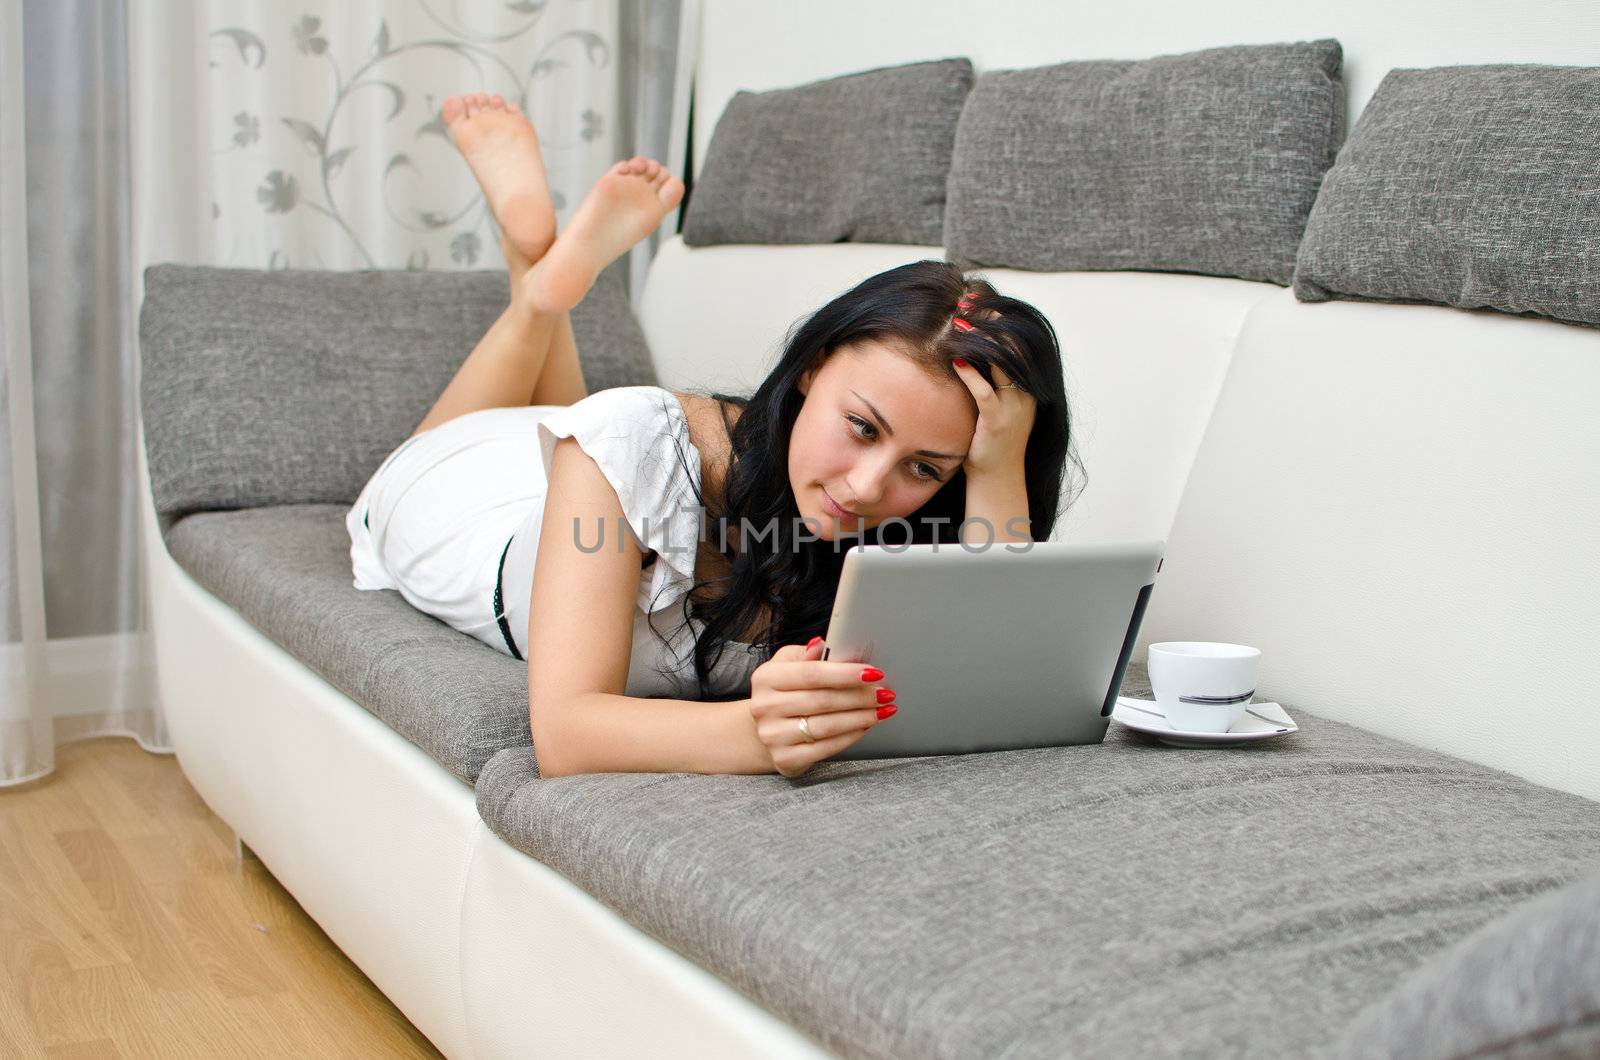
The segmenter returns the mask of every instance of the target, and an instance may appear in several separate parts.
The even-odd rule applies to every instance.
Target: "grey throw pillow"
[[[942,237],[946,179],[957,120],[974,80],[972,64],[964,57],[874,69],[768,92],[737,91],[720,117],[686,205],[682,236],[685,244],[811,244],[843,241],[938,245]]]
[[[1600,67],[1486,65],[1391,70],[1374,94],[1329,173],[1309,219],[1294,278],[1295,294],[1304,301],[1342,299],[1433,303],[1537,314],[1577,323],[1600,324],[1600,108]]]
[[[153,497],[163,520],[198,510],[301,503],[350,503],[389,451],[408,437],[509,301],[506,272],[257,270],[165,265],[147,268],[141,322],[141,407]],[[606,269],[570,317],[585,383],[589,391],[656,381],[652,361],[623,286],[626,257]]]
[[[1591,1058],[1600,1055],[1600,871],[1524,903],[1424,962],[1390,993],[1361,1012],[1340,1039],[1329,1058],[1406,1058],[1412,1060],[1439,1058]]]
[[[979,77],[960,119],[949,178],[944,241],[949,259],[966,267],[990,265],[1046,271],[1121,269],[1197,272],[1289,284],[1306,217],[1343,136],[1342,46],[1332,39],[1300,43],[1225,47],[1135,61],[1075,61],[1044,67],[986,72]]]

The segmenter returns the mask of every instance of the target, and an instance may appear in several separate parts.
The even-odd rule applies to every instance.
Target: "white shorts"
[[[564,406],[522,406],[479,410],[456,417],[408,439],[393,450],[369,480],[345,518],[350,535],[354,587],[360,590],[394,588],[414,607],[510,655],[492,602],[501,559],[514,532],[542,507],[547,489],[535,431],[540,418]]]

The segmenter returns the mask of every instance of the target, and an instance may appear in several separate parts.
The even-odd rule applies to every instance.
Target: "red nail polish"
[[[882,687],[876,690],[876,696],[878,703],[883,704],[889,703],[893,701],[895,697],[895,692],[891,689],[886,687]]]
[[[877,716],[879,720],[885,719],[896,713],[898,708],[893,705],[880,706],[877,710]]]
[[[884,673],[878,668],[869,666],[864,668],[861,673],[861,679],[865,682],[877,681],[883,679]]]
[[[954,359],[954,364],[958,367],[964,368],[968,366],[968,362],[962,357],[958,357]]]
[[[813,648],[823,640],[823,637],[819,636],[814,636],[807,644],[807,650]]]

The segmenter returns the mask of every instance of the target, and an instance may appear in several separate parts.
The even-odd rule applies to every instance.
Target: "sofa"
[[[1583,64],[1600,16],[1576,3],[1537,4],[1512,30],[1487,12],[1362,2],[1327,17],[1237,1],[1200,13],[1172,4],[1076,11],[1045,2],[979,16],[955,5],[686,5],[684,53],[694,69],[693,111],[679,114],[680,170],[697,176],[638,293],[612,268],[573,314],[590,390],[647,382],[677,389],[749,389],[762,376],[787,328],[855,281],[896,264],[947,255],[1015,261],[980,271],[1003,292],[1038,306],[1059,331],[1085,480],[1053,537],[1058,540],[1160,539],[1168,544],[1121,693],[1149,697],[1144,651],[1156,640],[1232,640],[1263,650],[1257,699],[1282,703],[1300,729],[1273,741],[1207,751],[1169,747],[1114,724],[1101,745],[824,763],[793,780],[778,775],[594,774],[541,779],[529,727],[527,666],[413,609],[395,591],[361,592],[352,583],[344,515],[371,470],[407,435],[506,300],[502,273],[270,272],[163,264],[145,272],[138,481],[160,692],[180,766],[208,805],[445,1056],[1593,1056],[1600,1047],[1600,331],[1550,296],[1528,309],[1439,305],[1427,292],[1339,288],[1340,238],[1371,212],[1340,213],[1331,192],[1355,195],[1329,153],[1295,214],[1268,217],[1260,248],[1224,231],[1205,248],[1142,268],[1113,244],[1064,237],[1111,214],[1057,217],[1029,244],[992,213],[1021,199],[982,200],[981,179],[1005,173],[998,121],[977,121],[979,104],[1018,106],[986,72],[1108,57],[1147,59],[1239,43],[1338,40],[1346,74],[1322,134],[1337,148],[1390,68],[1496,60]],[[923,81],[825,83],[839,75],[932,78],[917,117],[945,140],[918,163],[949,198],[908,194],[878,228],[817,204],[865,194],[826,165],[763,218],[749,168],[771,156],[734,151],[739,128],[903,105]],[[1260,275],[1209,274],[1236,249],[1256,253]],[[1573,258],[1572,305],[1591,305],[1593,267]],[[1069,69],[1062,76],[1166,76],[1167,67]],[[873,146],[887,153],[940,142],[935,135]],[[914,182],[890,178],[870,195],[894,197]],[[1077,268],[1027,253],[1086,255]]]

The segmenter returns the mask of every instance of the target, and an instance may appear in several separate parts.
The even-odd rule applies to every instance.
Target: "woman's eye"
[[[869,439],[877,434],[875,426],[855,416],[847,416],[847,419],[855,430],[857,436]],[[924,463],[912,465],[917,469],[915,477],[934,482],[940,481],[937,467]],[[861,429],[872,431],[873,435],[864,435]]]

